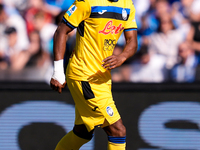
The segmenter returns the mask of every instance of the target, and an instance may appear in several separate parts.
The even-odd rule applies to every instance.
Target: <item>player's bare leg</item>
[[[126,144],[126,129],[124,125],[123,124],[121,119],[118,120],[118,121],[111,125],[103,128],[106,133],[107,133],[108,137],[108,150],[125,150]]]

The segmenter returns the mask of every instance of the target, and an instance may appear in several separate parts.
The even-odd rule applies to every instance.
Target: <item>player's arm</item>
[[[64,88],[66,83],[65,78],[63,62],[65,52],[66,48],[66,43],[68,35],[68,33],[72,31],[73,30],[69,27],[63,22],[61,22],[58,26],[56,31],[54,35],[54,42],[53,46],[54,58],[54,70],[53,75],[51,79],[50,84],[51,88],[59,92],[60,93],[62,92],[62,88]]]
[[[68,33],[72,31],[73,30],[69,27],[63,22],[61,22],[58,26],[56,32],[54,34],[54,43],[53,47],[54,57],[54,61],[60,60],[64,58],[65,51],[66,47],[66,43],[68,35]]]
[[[89,17],[91,12],[91,8],[87,0],[82,1],[78,0],[75,0],[75,1],[65,14],[62,21],[59,25],[54,35],[54,48],[53,46],[54,52],[54,73],[51,79],[50,83],[52,88],[60,93],[62,92],[62,87],[63,89],[66,83],[65,80],[64,68],[63,65],[63,60],[65,52],[66,47],[66,43],[68,35],[69,32],[78,27],[78,26],[81,22]]]
[[[134,55],[137,50],[137,45],[138,47],[137,40],[137,30],[130,30],[132,31],[128,31],[124,32],[126,43],[125,48],[124,46],[123,52],[119,55],[115,56],[117,55],[112,55],[103,60],[103,62],[102,66],[105,68],[110,69],[108,70],[113,69],[120,66],[129,58]]]
[[[103,67],[109,69],[113,69],[119,66],[120,66],[129,58],[137,51],[137,25],[135,19],[135,10],[134,6],[132,2],[130,2],[131,9],[129,18],[128,19],[125,24],[124,28],[125,28],[124,32],[125,36],[126,44],[124,48],[122,53],[121,54],[117,56],[113,55],[103,60]]]

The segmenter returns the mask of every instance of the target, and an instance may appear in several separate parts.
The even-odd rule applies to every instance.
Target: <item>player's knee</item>
[[[86,127],[84,126],[86,125],[75,125],[73,129],[74,134],[75,134],[79,137],[84,139],[91,140],[93,136],[93,130],[89,132],[88,131]]]
[[[113,124],[109,126],[104,128],[105,132],[110,136],[118,137],[122,137],[126,136],[126,129],[122,122],[121,118],[120,120]]]

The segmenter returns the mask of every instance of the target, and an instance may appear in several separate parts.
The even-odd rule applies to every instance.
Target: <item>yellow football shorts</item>
[[[116,107],[115,103],[114,103],[111,91],[111,85],[106,83],[100,84],[84,81],[77,81],[67,78],[67,84],[75,103],[75,109],[76,113],[75,124],[77,125],[81,124],[85,124],[89,132],[95,128],[97,126],[101,126],[102,128],[109,125],[113,124],[121,118]]]

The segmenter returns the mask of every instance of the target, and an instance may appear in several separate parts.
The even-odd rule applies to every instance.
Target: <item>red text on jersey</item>
[[[113,25],[113,21],[111,20],[109,21],[108,21],[103,30],[100,30],[99,33],[101,33],[105,35],[110,34],[108,33],[114,34],[118,34],[122,29],[123,31],[124,27],[122,27],[122,24],[118,24],[120,25],[118,26]]]

